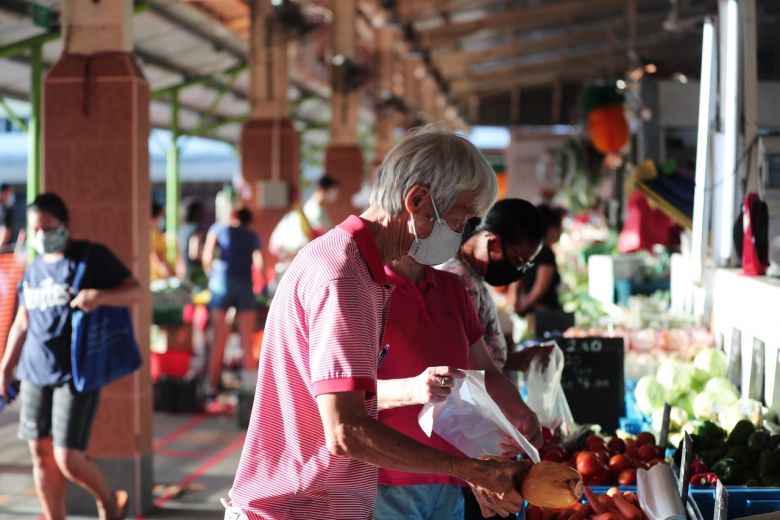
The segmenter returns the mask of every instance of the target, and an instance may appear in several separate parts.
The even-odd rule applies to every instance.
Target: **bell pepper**
[[[690,484],[694,487],[712,487],[716,486],[718,481],[718,476],[714,473],[708,472],[704,472],[695,474],[690,480]]]
[[[691,473],[695,475],[710,472],[708,467],[702,459],[697,458],[691,462]]]

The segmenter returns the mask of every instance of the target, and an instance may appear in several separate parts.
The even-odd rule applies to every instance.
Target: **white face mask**
[[[68,233],[64,226],[62,226],[53,231],[47,231],[39,230],[31,236],[30,245],[39,255],[45,254],[56,253],[63,251],[67,243],[68,237]]]
[[[412,227],[415,238],[411,246],[408,254],[417,263],[430,266],[440,264],[455,256],[460,246],[462,234],[454,231],[450,228],[446,221],[440,217],[437,211],[433,197],[431,197],[433,208],[436,215],[436,219],[432,231],[428,237],[424,239],[418,239],[413,216],[411,220]]]

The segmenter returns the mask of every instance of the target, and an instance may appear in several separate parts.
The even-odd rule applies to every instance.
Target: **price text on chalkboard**
[[[618,427],[620,418],[625,415],[624,390],[624,346],[622,338],[611,338],[590,337],[586,338],[564,338],[556,340],[565,354],[565,364],[561,383],[575,420],[581,424],[599,424],[607,431],[612,432]]]

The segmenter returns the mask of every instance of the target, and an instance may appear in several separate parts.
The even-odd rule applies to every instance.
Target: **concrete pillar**
[[[408,55],[403,59],[404,99],[408,108],[407,127],[411,126],[418,118],[422,109],[421,102],[421,81],[424,76],[424,69],[420,59],[416,56]]]
[[[393,87],[393,79],[395,60],[394,48],[396,41],[397,30],[391,27],[384,26],[377,31],[378,63],[378,86],[381,100],[394,94]],[[378,109],[376,116],[376,151],[374,159],[374,163],[380,163],[393,144],[396,111],[388,106]]]
[[[330,142],[325,155],[325,171],[340,182],[339,199],[329,209],[333,222],[338,223],[354,212],[351,202],[352,195],[360,190],[364,174],[363,154],[357,143],[357,128],[358,94],[354,91],[348,92],[341,83],[338,74],[334,73],[331,98],[332,116],[330,130]],[[340,0],[333,3],[333,55],[354,60],[356,47],[356,0]]]
[[[287,95],[289,82],[288,61],[288,42],[280,27],[274,24],[272,3],[267,0],[253,0],[250,40],[251,115],[242,128],[240,144],[243,176],[252,189],[250,206],[254,213],[254,227],[264,245],[264,255],[267,275],[272,276],[275,259],[267,253],[267,245],[274,227],[296,199],[299,179],[299,138],[290,118]],[[271,195],[280,185],[282,194]]]
[[[132,1],[96,2],[89,0],[65,0],[62,5],[62,24],[64,32],[64,52],[44,79],[42,144],[43,156],[42,190],[58,193],[68,204],[71,214],[70,230],[73,236],[105,244],[130,268],[143,286],[149,283],[149,218],[150,196],[148,140],[150,130],[148,85],[131,52]],[[149,371],[150,299],[148,295],[132,308],[136,337],[144,359],[142,370],[104,387],[87,452],[103,467],[111,488],[128,490],[131,498],[129,516],[138,516],[152,507],[152,388]],[[74,485],[68,492],[69,514],[95,515],[95,499]]]

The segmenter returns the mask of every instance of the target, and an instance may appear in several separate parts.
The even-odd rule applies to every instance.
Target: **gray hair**
[[[465,192],[474,193],[475,207],[480,215],[485,213],[495,201],[497,194],[497,183],[496,176],[489,163],[473,144],[465,138],[430,124],[410,131],[387,153],[380,167],[376,184],[371,195],[371,205],[379,208],[394,216],[400,215],[404,207],[404,197],[413,186],[419,184],[427,186],[430,190],[440,216],[448,211],[459,196]]]

